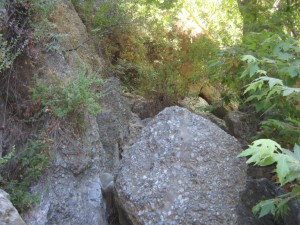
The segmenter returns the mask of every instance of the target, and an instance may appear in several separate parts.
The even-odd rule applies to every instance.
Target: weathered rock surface
[[[179,105],[182,105],[180,106],[185,107],[192,111],[204,111],[204,108],[208,106],[209,106],[208,102],[204,99],[200,97],[185,97],[185,98],[179,101]]]
[[[128,105],[121,95],[118,78],[110,78],[105,82],[104,87],[106,94],[102,102],[103,109],[96,118],[90,118],[87,122],[88,126],[85,135],[77,136],[64,136],[66,133],[61,133],[62,137],[60,141],[61,145],[58,150],[54,155],[55,157],[52,167],[34,189],[35,192],[40,194],[41,200],[26,216],[25,220],[30,225],[49,225],[56,224],[65,225],[69,224],[76,225],[88,224],[92,225],[119,224],[112,221],[117,217],[113,202],[114,173],[119,164],[119,157],[123,148],[128,144],[134,141],[134,137],[142,127],[141,122],[135,115],[131,113]]]
[[[107,158],[103,162],[103,167],[107,172],[111,173],[115,171],[118,167],[121,154],[124,148],[133,143],[138,135],[139,135],[140,131],[143,126],[142,122],[138,116],[131,111],[130,105],[125,97],[122,96],[120,82],[117,78],[112,77],[106,80],[103,86],[103,90],[104,96],[102,100],[102,106],[103,110],[97,115],[97,122],[99,129],[99,136],[104,148],[104,154],[102,155],[102,159]]]
[[[202,108],[208,106],[208,104],[205,100],[200,97],[187,97],[182,100],[178,102],[178,105],[185,108],[189,109],[190,111],[207,119],[208,119],[214,123],[218,126],[225,131],[228,131],[225,121],[219,118],[213,114],[209,112],[203,111]]]
[[[240,146],[236,139],[229,135],[211,122],[182,108],[172,107],[166,109],[157,115],[143,130],[140,139],[123,153],[122,163],[116,181],[116,198],[123,215],[127,215],[127,223],[132,224],[162,224],[166,225],[173,224],[193,224],[197,225],[206,224],[238,224],[236,209],[238,205],[240,192],[244,190],[246,182],[246,166],[243,160],[239,160],[236,156],[240,151]],[[122,224],[126,224],[123,220]]]
[[[106,225],[105,205],[103,199],[101,190],[102,186],[100,176],[102,169],[100,166],[101,151],[103,150],[99,137],[97,122],[91,118],[85,135],[75,137],[69,136],[65,133],[61,133],[61,144],[58,149],[54,154],[55,159],[52,166],[47,172],[44,177],[33,189],[34,192],[39,194],[41,199],[24,218],[28,225],[35,225],[56,224],[65,225],[70,224],[74,225],[89,224],[96,225],[101,224]]]
[[[211,104],[220,100],[221,98],[220,92],[213,86],[207,83],[208,84],[204,84],[206,85],[201,86],[200,92],[200,96],[206,100],[209,104]]]
[[[162,110],[163,106],[161,106],[154,100],[145,99],[144,97],[126,92],[122,94],[127,99],[132,112],[138,115],[139,118],[143,120],[146,119],[154,117],[156,115]]]
[[[225,118],[225,121],[229,131],[231,135],[235,136],[237,138],[244,144],[246,144],[249,139],[255,135],[256,135],[258,128],[259,121],[258,120],[255,116],[255,115],[238,111],[231,111],[233,112],[229,112]]]
[[[28,225],[52,225],[56,224],[63,225],[80,225],[84,224],[95,225],[104,225],[108,224],[107,206],[103,197],[103,190],[108,191],[110,183],[104,183],[102,174],[113,174],[113,169],[118,163],[110,163],[116,159],[110,153],[111,146],[116,146],[116,150],[120,150],[119,144],[123,142],[122,137],[129,132],[129,122],[123,112],[119,104],[125,107],[124,101],[114,102],[118,97],[118,82],[113,82],[107,81],[106,85],[113,89],[108,94],[111,101],[107,104],[103,105],[104,110],[100,116],[105,114],[99,124],[99,118],[86,117],[86,129],[78,134],[72,133],[72,124],[67,124],[61,125],[56,130],[56,140],[55,138],[56,151],[53,151],[53,161],[41,180],[31,189],[40,196],[40,201],[25,215],[24,219]],[[88,36],[84,25],[78,16],[70,0],[59,0],[57,7],[53,13],[53,22],[60,33],[68,33],[67,37],[61,43],[61,47],[66,50],[64,53],[42,54],[39,63],[39,74],[44,77],[52,76],[59,77],[72,77],[79,63],[88,62],[96,65],[101,68],[101,60],[93,50],[86,42]],[[108,118],[113,119],[117,117],[118,123],[112,124]],[[110,132],[104,138],[105,131]],[[105,117],[108,121],[104,123]],[[121,124],[122,128],[117,127]]]
[[[9,198],[9,194],[8,194],[4,191],[0,189],[0,225],[26,225],[24,221],[23,221],[18,212],[10,201]]]

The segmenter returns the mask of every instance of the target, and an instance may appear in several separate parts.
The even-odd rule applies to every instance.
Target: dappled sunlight
[[[191,41],[194,38],[198,37],[199,35],[204,34],[204,29],[207,30],[203,22],[198,20],[197,23],[191,15],[190,14],[185,8],[182,8],[180,13],[177,15],[177,19],[176,26],[178,27],[179,31],[180,32],[191,37]],[[202,26],[200,24],[201,22]]]

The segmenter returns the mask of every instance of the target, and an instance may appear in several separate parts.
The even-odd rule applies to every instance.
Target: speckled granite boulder
[[[18,212],[12,204],[9,199],[9,194],[4,191],[0,189],[0,225],[26,225],[24,221],[23,221]]]
[[[157,115],[143,130],[140,139],[123,153],[123,157],[119,173],[116,180],[116,198],[119,205],[120,214],[128,218],[122,218],[121,224],[170,225],[188,224],[193,225],[212,225],[237,224],[237,208],[240,198],[240,193],[244,190],[246,182],[246,165],[244,161],[236,157],[241,149],[236,139],[229,135],[210,121],[187,110],[179,107],[172,107],[166,109]]]

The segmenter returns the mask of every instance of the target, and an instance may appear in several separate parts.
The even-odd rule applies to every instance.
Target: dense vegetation
[[[266,1],[262,0],[214,1],[199,0],[195,1],[183,0],[172,1],[164,0],[123,0],[119,5],[115,0],[108,3],[103,3],[98,11],[92,11],[93,1],[88,1],[84,4],[73,1],[92,32],[101,37],[105,54],[111,67],[121,79],[127,88],[142,95],[156,100],[165,106],[175,104],[182,97],[193,94],[192,89],[206,82],[210,82],[221,90],[222,104],[226,104],[234,100],[250,109],[253,107],[261,121],[259,133],[253,139],[258,140],[239,156],[251,156],[247,162],[262,166],[277,164],[276,173],[278,177],[278,183],[282,186],[290,183],[292,190],[288,195],[261,203],[252,209],[261,216],[271,213],[277,216],[283,213],[287,210],[286,202],[299,196],[298,180],[300,175],[300,159],[298,155],[300,140],[300,113],[299,109],[300,91],[299,87],[300,69],[299,25],[300,20],[299,1]],[[107,21],[107,17],[116,19]]]
[[[91,65],[79,62],[74,66],[73,77],[63,78],[56,76],[50,76],[46,77],[39,74],[34,74],[32,69],[26,69],[18,73],[24,64],[31,64],[37,66],[41,54],[62,54],[63,50],[60,45],[60,40],[67,34],[61,34],[57,32],[56,28],[51,21],[51,15],[57,4],[57,0],[12,0],[8,1],[1,1],[0,9],[7,13],[1,25],[0,41],[0,84],[1,102],[4,98],[5,109],[1,115],[0,148],[0,187],[10,194],[10,198],[20,213],[29,209],[33,203],[39,200],[39,196],[32,194],[29,189],[42,175],[48,166],[51,159],[51,153],[55,150],[57,133],[61,124],[72,132],[79,133],[85,130],[85,115],[94,115],[100,111],[100,103],[102,79],[98,73],[94,72]],[[14,140],[6,141],[10,136],[14,136]],[[15,131],[17,126],[20,131]]]
[[[112,73],[121,79],[126,89],[153,100],[161,107],[177,104],[178,100],[185,96],[201,94],[193,90],[200,90],[203,83],[209,83],[218,88],[224,105],[233,101],[256,111],[261,122],[259,131],[253,139],[254,143],[239,156],[249,156],[247,163],[253,163],[260,166],[275,164],[278,183],[282,186],[289,184],[291,190],[287,195],[258,204],[253,211],[261,216],[270,213],[277,216],[287,211],[286,203],[292,199],[300,199],[300,155],[300,50],[299,41],[300,19],[300,2],[296,0],[213,0],[119,0],[105,1],[87,0],[83,1],[71,0],[90,33],[95,44],[107,62],[107,73]],[[54,0],[47,2],[36,0],[14,0],[9,2],[9,9],[17,9],[21,6],[28,13],[21,16],[29,19],[23,20],[22,32],[17,32],[21,25],[12,27],[9,35],[0,34],[0,73],[4,74],[12,67],[14,62],[19,55],[29,52],[35,40],[45,44],[44,51],[59,51],[58,39],[64,36],[52,32],[47,19],[55,3]],[[88,69],[78,68],[78,81],[55,81],[50,87],[56,87],[50,90],[48,85],[37,81],[32,90],[33,97],[42,101],[43,106],[50,110],[56,118],[63,119],[69,115],[83,115],[83,107],[94,113],[100,109],[96,103],[100,96],[94,94],[93,89],[98,89],[101,82],[94,75],[86,76]],[[73,91],[74,98],[68,101],[69,91]],[[32,32],[32,38],[28,38],[28,32]],[[8,160],[2,160],[0,166]],[[12,11],[12,15],[20,15]],[[79,92],[85,94],[80,97]]]

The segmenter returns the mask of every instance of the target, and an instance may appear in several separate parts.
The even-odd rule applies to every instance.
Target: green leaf
[[[281,95],[286,96],[288,96],[295,92],[298,93],[296,92],[300,93],[300,88],[291,88],[286,86],[284,87],[283,88],[283,94]]]
[[[257,215],[259,212],[261,208],[260,204],[255,205],[252,209],[252,213],[255,215]]]
[[[277,175],[279,179],[280,184],[283,184],[285,181],[286,176],[289,174],[290,170],[287,162],[288,158],[286,155],[281,154],[276,156],[275,155],[275,159],[277,163],[276,170]]]
[[[252,145],[250,145],[248,149],[245,150],[238,155],[239,157],[243,157],[252,156],[245,162],[248,163],[246,164],[255,163],[255,165],[265,166],[273,164],[275,161],[276,151],[277,153],[279,149],[281,149],[280,145],[273,141],[268,139],[259,139],[261,140],[254,141]]]
[[[255,215],[259,213],[259,218],[260,218],[269,214],[270,213],[274,215],[275,213],[275,207],[274,200],[273,199],[262,201],[261,202],[252,208],[253,215],[254,213]]]
[[[295,145],[293,150],[294,152],[294,157],[298,160],[300,160],[300,146],[296,144]]]
[[[276,85],[283,85],[283,81],[279,79],[268,77],[262,77],[263,80],[268,81],[269,85],[269,89],[271,89]]]
[[[285,181],[281,184],[283,185],[287,183],[291,182],[295,180],[299,180],[300,176],[300,170],[298,169],[299,170],[292,171],[286,176]]]
[[[249,63],[257,62],[257,60],[254,56],[250,55],[246,55],[242,56],[242,61],[247,61],[245,62]]]
[[[255,79],[252,83],[250,83],[244,92],[244,94],[245,94],[250,91],[252,90],[255,91],[258,89],[262,89],[261,88],[263,85],[263,80],[259,79]]]
[[[249,74],[251,78],[254,74],[258,73],[256,72],[260,70],[257,63],[253,63],[249,65]]]
[[[279,52],[276,54],[279,59],[281,60],[285,60],[286,61],[292,59],[294,56],[292,54]]]
[[[254,154],[258,152],[259,150],[259,148],[251,146],[249,146],[249,148],[241,152],[238,156],[239,157],[246,157]]]
[[[241,75],[241,78],[243,78],[248,75],[249,72],[249,68],[245,69]]]

